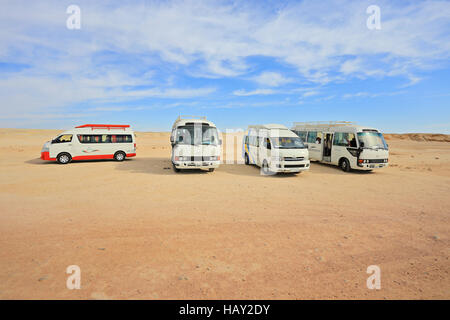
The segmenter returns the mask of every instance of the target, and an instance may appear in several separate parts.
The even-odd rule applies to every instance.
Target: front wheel
[[[71,158],[70,154],[66,153],[62,153],[57,156],[57,162],[60,164],[66,164],[70,162],[72,158]]]
[[[349,159],[344,158],[341,162],[341,169],[345,172],[349,172],[350,170],[350,164],[348,160]]]
[[[173,168],[173,171],[177,173],[181,171],[181,169],[177,168],[176,168],[175,164],[172,164]]]
[[[214,172],[215,168],[209,168],[208,171],[210,172]]]
[[[117,161],[122,161],[124,160],[126,156],[124,152],[120,151],[118,153],[117,151],[114,155],[114,159]]]
[[[262,166],[262,174],[265,175],[270,175],[271,173],[270,168],[269,170],[269,166],[266,160],[264,160]]]

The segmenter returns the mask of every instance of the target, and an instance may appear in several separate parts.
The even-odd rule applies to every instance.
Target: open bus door
[[[333,133],[330,133],[324,132],[323,147],[323,161],[330,162],[331,162],[331,151],[332,147]]]

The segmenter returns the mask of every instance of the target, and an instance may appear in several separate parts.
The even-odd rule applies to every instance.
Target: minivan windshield
[[[359,145],[365,148],[378,149],[388,149],[388,147],[386,143],[382,134],[378,132],[361,132],[357,133],[359,144]]]
[[[176,144],[193,145],[218,145],[219,141],[217,128],[206,125],[184,125],[186,126],[181,126],[176,129],[175,142]]]
[[[285,149],[301,149],[306,148],[301,139],[302,138],[296,137],[271,137],[270,139],[272,142],[274,148]]]

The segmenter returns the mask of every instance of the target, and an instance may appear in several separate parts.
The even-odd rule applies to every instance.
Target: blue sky
[[[450,133],[450,1],[150,1],[2,1],[0,5],[0,127],[63,129],[86,123],[128,123],[137,130],[156,131],[169,130],[175,118],[181,114],[205,115],[222,129],[245,129],[249,124],[280,123],[290,126],[294,121],[345,120],[379,128],[386,132],[431,132]],[[81,8],[81,30],[70,30],[66,27],[67,7],[73,3]],[[369,5],[378,5],[381,11],[381,30],[369,30],[365,24],[369,16],[365,11]]]

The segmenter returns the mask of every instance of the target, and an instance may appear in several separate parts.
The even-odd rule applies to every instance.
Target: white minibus
[[[285,126],[278,124],[267,124],[265,125],[255,125],[249,126],[246,134],[243,139],[243,155],[245,164],[254,164],[261,167],[262,174],[266,175],[272,173],[297,173],[309,169],[310,164],[308,150],[299,137]]]
[[[135,136],[129,125],[90,124],[86,124],[64,132],[52,140],[45,143],[41,151],[41,159],[44,160],[56,161],[61,164],[66,164],[74,160],[114,159],[117,161],[122,161],[127,157],[132,157],[136,156],[136,147]]]
[[[332,164],[339,166],[343,171],[347,172],[352,169],[363,170],[371,170],[388,166],[388,147],[382,134],[378,129],[356,125],[355,123],[343,121],[332,121],[330,122],[295,122],[292,129],[304,142],[308,148],[311,160]]]
[[[207,120],[206,117],[186,116],[179,116],[173,125],[170,140],[172,147],[172,162],[174,171],[178,172],[182,169],[207,169],[210,173],[220,166],[221,146],[222,142],[219,138],[218,130],[213,122]]]

